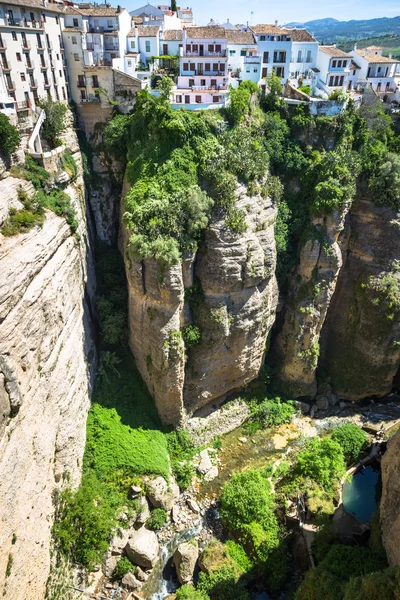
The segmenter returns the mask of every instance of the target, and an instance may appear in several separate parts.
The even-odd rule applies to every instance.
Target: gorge
[[[373,523],[371,537],[354,552],[364,553],[366,568],[347,573],[339,586],[336,572],[326,570],[325,555],[313,547],[318,568],[307,571],[298,566],[298,555],[309,555],[291,521],[298,494],[306,501],[309,519],[334,514],[339,489],[346,470],[375,438],[358,432],[370,425],[366,415],[383,413],[378,423],[394,424],[398,417],[385,413],[387,403],[398,401],[400,282],[400,186],[399,137],[379,102],[358,111],[350,104],[338,116],[310,116],[303,107],[286,105],[271,81],[271,91],[261,98],[250,84],[231,92],[231,105],[222,112],[194,113],[172,110],[165,97],[139,92],[133,114],[116,116],[79,140],[69,119],[61,135],[78,169],[62,187],[57,178],[69,168],[62,162],[52,172],[52,184],[38,185],[47,195],[60,188],[69,196],[78,228],[49,208],[42,223],[10,235],[5,228],[37,190],[19,153],[2,166],[0,185],[0,293],[0,458],[2,478],[0,489],[0,575],[6,599],[52,598],[80,598],[69,586],[125,599],[129,591],[144,599],[152,566],[134,546],[136,533],[155,531],[151,544],[168,543],[169,537],[192,526],[201,572],[197,589],[191,585],[194,567],[187,578],[181,576],[176,598],[197,600],[257,597],[255,586],[274,597],[322,598],[323,585],[336,587],[331,599],[350,599],[357,577],[362,588],[375,571],[392,585],[393,567],[399,564],[397,546],[398,433],[390,440],[382,464],[381,527],[388,562],[370,542],[381,534]],[[207,511],[220,509],[223,534],[218,544],[211,540],[214,525],[207,525]],[[254,509],[251,516],[240,513],[235,501],[245,491]],[[328,545],[343,558],[350,547],[333,536]],[[180,548],[179,565],[190,563],[191,548]],[[247,445],[255,446],[230,463],[228,456]],[[163,479],[167,491],[153,492],[154,479]],[[345,454],[349,439],[358,452]],[[215,575],[207,560],[223,569]]]

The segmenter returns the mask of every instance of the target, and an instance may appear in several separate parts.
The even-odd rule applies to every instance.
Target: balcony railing
[[[5,50],[7,47],[6,42],[1,39],[0,40],[0,50]]]
[[[41,70],[46,70],[48,69],[48,65],[45,63],[41,63],[40,66]]]
[[[104,50],[107,51],[118,51],[119,49],[119,44],[108,44],[104,46]]]
[[[22,42],[22,47],[23,51],[30,50],[31,48],[31,42],[26,40]]]
[[[30,109],[31,108],[31,104],[30,100],[24,100],[26,101],[15,102],[15,108],[17,111],[21,111]]]
[[[90,94],[87,98],[81,100],[82,103],[100,103],[100,98],[99,96]]]
[[[46,82],[45,80],[44,85],[45,88],[50,88],[51,86],[51,82],[49,81]]]
[[[10,90],[15,90],[16,88],[15,82],[11,80],[6,80],[7,88],[10,92]]]
[[[11,68],[7,61],[3,60],[1,64],[0,62],[1,67],[4,72],[10,72],[11,70]]]
[[[34,79],[30,81],[30,87],[32,88],[36,88],[34,89],[38,88],[38,84],[37,80]]]
[[[26,65],[26,69],[29,71],[34,69],[35,63],[32,59],[29,64],[27,62]]]
[[[216,71],[212,70],[208,71],[201,70],[203,71],[195,70],[196,69],[188,71],[183,71],[181,72],[181,76],[186,76],[190,77],[194,75],[195,76],[211,76],[226,77],[227,73],[224,71]]]
[[[209,85],[203,86],[199,86],[193,85],[195,86],[191,86],[191,90],[193,91],[197,91],[216,90],[227,90],[227,86],[215,86]]]
[[[261,62],[261,55],[257,54],[253,54],[255,55],[250,55],[243,57],[244,59],[244,63],[252,63],[257,62],[257,63]]]
[[[222,51],[215,52],[203,51],[205,52],[201,53],[198,51],[189,51],[183,52],[183,56],[186,57],[226,57],[227,55],[227,51],[225,50],[220,50]]]
[[[12,27],[35,28],[43,28],[43,22],[40,20],[28,20],[25,18],[14,18],[10,19],[9,17],[4,17],[4,21],[6,26]]]

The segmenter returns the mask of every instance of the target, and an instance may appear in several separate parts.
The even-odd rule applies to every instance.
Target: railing
[[[31,42],[26,40],[22,42],[22,49],[25,50],[30,50],[31,48]]]
[[[255,54],[254,55],[250,55],[243,57],[244,59],[244,63],[252,63],[257,62],[257,63],[261,62],[261,55]]]
[[[21,19],[15,18],[11,19],[7,17],[4,17],[5,25],[10,27],[37,28],[42,28],[43,24],[41,20],[28,20],[25,18],[19,18]]]
[[[104,46],[104,50],[107,51],[118,51],[119,49],[119,44],[108,44]]]
[[[7,72],[11,71],[11,67],[9,65],[7,61],[3,60],[2,63],[0,63],[1,66],[3,71],[6,72]]]
[[[29,64],[27,62],[26,64],[26,68],[29,72],[29,70],[33,70],[35,65],[35,63],[32,59]]]
[[[82,99],[81,98],[81,103],[100,103],[100,97],[95,95],[89,95],[88,98]]]
[[[30,87],[33,88],[38,88],[38,84],[37,80],[34,79],[33,81],[30,81]]]
[[[45,61],[44,63],[41,62],[40,66],[41,70],[47,70],[48,68],[48,66]]]
[[[197,76],[211,76],[226,77],[227,73],[224,71],[214,71],[212,70],[208,71],[203,71],[205,70],[200,71],[195,69],[188,71],[183,71],[181,72],[181,76],[186,76],[190,77],[194,75]]]
[[[15,102],[15,109],[18,111],[27,110],[31,108],[31,104],[30,100],[24,100],[26,101]]]
[[[49,81],[45,82],[44,83],[44,87],[47,88],[51,87],[51,82]]]
[[[189,51],[183,52],[183,57],[227,57],[227,53],[226,49],[221,51],[215,52],[203,51],[205,52],[201,53],[198,51]]]
[[[11,80],[6,80],[7,88],[9,90],[15,90],[16,88],[15,82]]]
[[[225,90],[229,89],[225,86],[217,86],[207,85],[205,86],[191,86],[191,90],[194,91],[217,90]]]
[[[1,50],[5,50],[7,47],[6,42],[1,39],[0,40],[0,48]]]

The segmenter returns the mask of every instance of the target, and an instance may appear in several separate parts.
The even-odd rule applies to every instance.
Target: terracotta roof
[[[143,18],[139,16],[132,16],[132,20],[135,24],[139,25],[137,24],[142,24],[143,22]]]
[[[387,64],[400,63],[400,61],[388,57],[382,56],[378,54],[365,52],[365,56],[363,50],[356,50],[355,52],[362,58],[368,62],[369,63],[383,64]]]
[[[368,47],[367,46],[366,50],[384,50],[384,47],[380,46],[375,46],[373,45]]]
[[[252,31],[256,33],[257,34],[287,34],[287,30],[273,24],[259,24],[251,27]]]
[[[51,3],[46,3],[46,6],[43,6],[43,3],[39,0],[11,0],[6,3],[12,6],[24,6],[37,9],[43,12],[46,10],[52,12],[65,13],[67,7],[63,5],[59,5]]]
[[[80,29],[72,27],[65,27],[63,30],[63,32],[79,33],[83,33],[84,32]]]
[[[104,16],[106,17],[117,16],[127,9],[121,8],[118,11],[118,8],[84,8],[82,9],[78,9],[78,13],[87,16]],[[67,8],[73,8],[72,6]]]
[[[287,34],[291,36],[292,40],[296,42],[316,42],[317,40],[305,29],[287,29]]]
[[[352,59],[350,68],[354,70],[355,69],[361,69],[360,65],[359,67]]]
[[[334,46],[319,46],[319,51],[320,51],[329,56],[333,58],[352,58],[352,56],[351,55],[346,53],[338,48]]]
[[[225,29],[227,39],[229,44],[255,44],[254,34],[250,31],[246,32],[238,30]]]
[[[138,31],[138,37],[157,37],[160,27],[158,26],[139,26],[137,27]]]
[[[183,38],[183,32],[180,28],[180,30],[165,30],[163,34],[163,40],[168,41],[181,41]]]
[[[196,39],[221,39],[226,38],[225,29],[218,27],[214,26],[208,27],[198,27],[194,26],[196,27],[191,27],[186,30],[187,38]]]

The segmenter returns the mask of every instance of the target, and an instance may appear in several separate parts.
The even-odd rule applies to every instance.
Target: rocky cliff
[[[129,293],[130,343],[140,371],[154,397],[162,419],[168,423],[181,424],[198,409],[236,389],[241,388],[257,376],[265,353],[267,339],[274,321],[278,295],[275,274],[276,256],[274,236],[276,209],[269,199],[264,200],[259,196],[249,197],[244,186],[237,189],[237,207],[246,211],[247,232],[240,234],[233,233],[224,224],[224,219],[215,217],[205,232],[205,240],[196,254],[186,254],[181,262],[164,269],[153,259],[137,260],[125,253]],[[200,343],[192,347],[185,347],[181,328],[194,323],[201,331]],[[128,235],[125,230],[122,248],[127,248]]]
[[[382,537],[388,559],[390,565],[400,565],[400,548],[399,544],[400,534],[400,480],[399,476],[400,464],[400,431],[389,441],[387,451],[384,456],[381,463],[382,473],[382,496],[380,506],[380,513],[382,532]]]
[[[6,238],[0,235],[0,468],[2,474],[0,485],[0,586],[9,600],[28,600],[43,598],[50,567],[50,550],[54,489],[67,484],[78,485],[85,442],[85,427],[91,383],[91,362],[94,356],[90,317],[90,300],[94,285],[85,211],[85,201],[79,148],[75,134],[68,129],[66,141],[78,165],[79,175],[75,183],[69,184],[65,190],[69,195],[79,224],[77,235],[73,235],[65,219],[47,210],[44,226],[32,228],[29,232]],[[20,185],[30,194],[34,191],[30,183],[9,177],[4,172],[0,184],[0,214],[7,214],[9,205],[18,208],[17,190]]]

